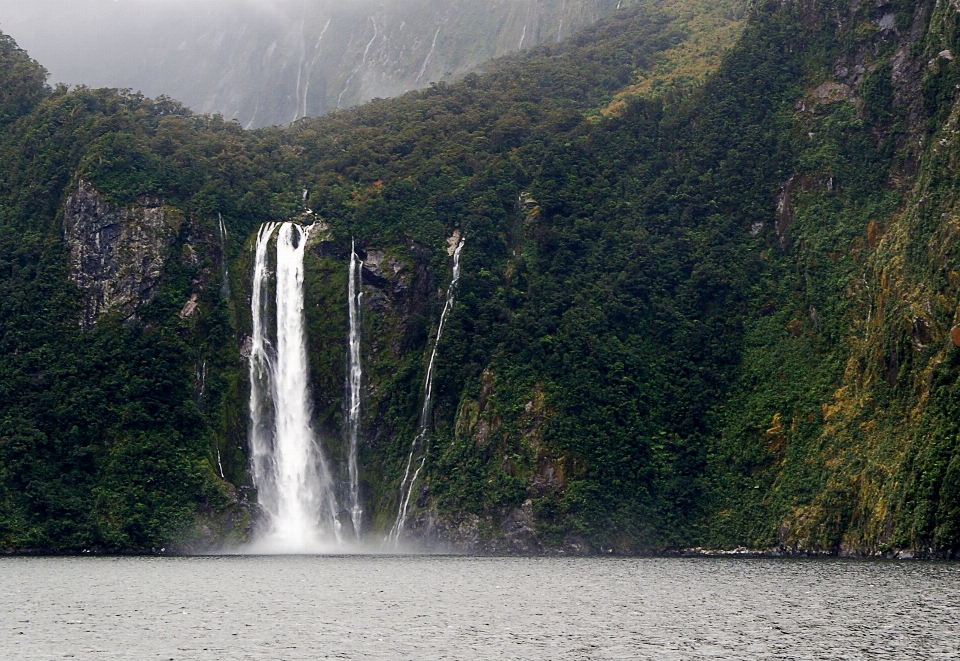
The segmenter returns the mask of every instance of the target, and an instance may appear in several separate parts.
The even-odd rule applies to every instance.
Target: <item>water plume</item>
[[[325,456],[311,424],[306,343],[304,327],[303,257],[310,230],[291,223],[268,223],[261,227],[256,241],[251,306],[253,330],[249,363],[250,377],[250,440],[254,483],[258,490],[258,499],[265,516],[265,524],[254,544],[254,549],[269,552],[314,552],[326,550],[340,543],[340,529],[332,480]],[[275,314],[276,327],[275,340],[271,342],[267,291],[270,279],[269,264],[269,245],[276,230]]]

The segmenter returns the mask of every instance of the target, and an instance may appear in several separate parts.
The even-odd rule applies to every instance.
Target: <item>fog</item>
[[[51,83],[134,89],[152,97],[170,95],[198,112],[219,113],[248,127],[282,124],[428,85],[432,82],[458,77],[488,59],[545,41],[560,39],[615,8],[618,0],[0,0],[0,27],[51,72]]]

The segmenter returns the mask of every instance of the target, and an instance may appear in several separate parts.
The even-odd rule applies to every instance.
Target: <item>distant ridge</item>
[[[618,8],[637,2],[631,0],[369,0],[303,2],[299,0],[220,0],[197,3],[184,0],[92,0],[69,3],[40,0],[23,3],[1,0],[0,27],[51,71],[52,82],[132,89],[153,97],[163,95],[178,99],[197,112],[218,113],[249,128],[288,124],[295,120],[428,86],[432,82],[456,78],[491,58],[562,38]]]

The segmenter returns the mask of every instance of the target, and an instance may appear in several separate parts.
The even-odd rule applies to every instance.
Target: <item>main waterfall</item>
[[[460,257],[465,239],[461,239],[454,250],[452,278],[446,294],[446,300],[441,315],[436,337],[427,368],[424,384],[424,395],[421,411],[419,432],[412,442],[404,474],[400,486],[400,498],[397,517],[386,540],[397,546],[404,528],[410,501],[416,481],[425,463],[428,449],[427,445],[432,399],[432,384],[434,365],[446,318],[449,312],[453,307],[457,284],[460,276]],[[419,450],[420,458],[417,466],[412,475],[410,471]]]
[[[253,329],[250,359],[250,436],[253,476],[260,504],[268,519],[256,546],[273,552],[308,552],[320,550],[340,540],[337,506],[331,477],[324,454],[312,428],[308,384],[307,354],[304,328],[303,257],[310,229],[291,223],[267,223],[261,227],[256,241],[251,306]],[[270,278],[268,254],[270,241],[277,230],[276,245],[275,313],[276,325],[275,343],[271,341],[269,330],[270,313],[267,294]]]

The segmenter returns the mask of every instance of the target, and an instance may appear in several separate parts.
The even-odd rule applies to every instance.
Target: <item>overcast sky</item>
[[[328,0],[0,0],[0,30],[12,37],[51,73],[51,83],[62,82],[95,86],[130,86],[141,74],[145,58],[159,58],[167,51],[186,48],[184,40],[202,38],[205,30],[242,18],[251,21],[264,20],[272,23],[292,18],[307,4],[315,11],[324,5],[333,4]],[[368,0],[336,0],[336,4],[363,4]]]

